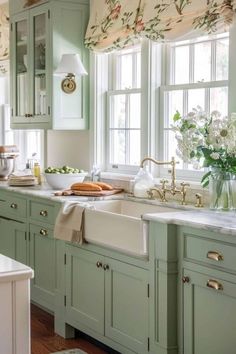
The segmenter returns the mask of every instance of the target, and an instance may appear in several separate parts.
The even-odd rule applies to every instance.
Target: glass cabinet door
[[[15,26],[16,44],[16,60],[15,65],[16,65],[15,69],[16,75],[16,99],[15,106],[17,116],[21,116],[28,117],[30,112],[29,101],[29,97],[28,64],[29,64],[28,59],[28,22],[26,19],[16,22]]]
[[[33,88],[34,92],[33,97],[33,112],[34,116],[47,116],[47,101],[46,78],[46,52],[47,48],[46,43],[47,45],[46,38],[46,13],[42,13],[33,17],[33,40],[34,58],[33,81]]]

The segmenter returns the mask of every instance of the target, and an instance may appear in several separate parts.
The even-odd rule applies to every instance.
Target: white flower
[[[216,152],[212,152],[210,155],[211,158],[215,160],[218,160],[220,157],[219,153]]]

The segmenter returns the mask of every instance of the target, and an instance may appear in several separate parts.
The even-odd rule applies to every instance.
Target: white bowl
[[[75,183],[79,182],[83,182],[85,177],[87,174],[87,172],[83,172],[83,173],[60,174],[50,173],[45,173],[45,177],[48,184],[54,189],[62,190],[67,189],[69,189],[72,184]]]

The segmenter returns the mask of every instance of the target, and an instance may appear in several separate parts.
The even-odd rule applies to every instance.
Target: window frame
[[[160,130],[159,128],[160,134],[156,137],[159,141],[159,150],[162,161],[167,160],[166,156],[167,148],[165,140],[165,131],[171,130],[165,127],[165,123],[167,120],[168,111],[165,96],[168,92],[175,91],[183,91],[183,101],[184,115],[188,114],[187,104],[188,106],[187,90],[201,89],[205,89],[205,109],[207,113],[210,113],[210,88],[227,87],[228,89],[228,101],[229,99],[229,80],[216,80],[216,45],[216,41],[222,39],[230,38],[230,32],[229,34],[218,37],[214,35],[210,38],[203,40],[199,40],[197,39],[189,41],[184,41],[187,43],[178,45],[164,44],[162,50],[163,61],[167,63],[166,67],[162,71],[164,84],[161,85],[160,90],[159,124]],[[211,42],[211,78],[214,78],[215,80],[209,81],[194,82],[194,45],[196,44],[210,42]],[[174,81],[175,76],[174,71],[175,62],[174,57],[175,52],[173,51],[171,47],[178,47],[188,45],[190,46],[189,53],[190,57],[189,72],[189,83],[181,84],[175,84]],[[204,174],[204,170],[198,171],[199,170],[177,169],[177,178],[184,178],[190,181],[198,181]],[[162,165],[159,169],[159,177],[165,178],[169,176],[168,167]],[[229,67],[230,65],[230,55],[229,57]]]
[[[147,117],[143,124],[142,129],[145,130],[145,135],[142,134],[142,145],[141,157],[150,156],[160,160],[164,160],[163,143],[163,127],[164,123],[163,118],[163,93],[167,88],[171,73],[168,69],[170,62],[170,56],[167,55],[169,48],[165,45],[144,40],[142,43],[142,54],[141,83],[142,106],[141,115]],[[105,173],[106,178],[120,178],[125,180],[132,177],[135,172],[128,169],[114,169],[108,170],[105,158],[107,147],[107,120],[108,110],[107,99],[108,81],[110,84],[111,67],[108,71],[108,56],[105,54],[99,54],[91,53],[91,76],[92,80],[91,91],[91,116],[95,118],[91,120],[91,128],[90,137],[92,149],[91,150],[91,165],[95,163],[100,166]],[[236,111],[236,101],[234,97],[234,93],[236,89],[236,78],[234,64],[236,54],[236,23],[231,26],[229,33],[229,70],[228,89],[228,112]],[[187,171],[181,170],[177,170],[177,179],[183,179],[193,181],[199,184],[203,172],[192,170]],[[151,164],[151,171],[156,178],[169,177],[167,166],[161,167]],[[210,83],[211,86],[219,87],[222,83],[225,87],[225,80],[220,80],[223,82],[214,84]],[[207,82],[202,82],[203,87],[209,86]],[[195,88],[195,82],[191,88]],[[182,84],[179,88],[185,88]],[[177,89],[175,85],[173,89]]]

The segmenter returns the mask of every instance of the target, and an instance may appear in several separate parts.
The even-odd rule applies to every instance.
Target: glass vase
[[[210,200],[210,209],[220,210],[225,211],[232,210],[236,208],[236,180],[235,178],[236,176],[229,172],[223,171],[220,169],[213,169],[211,173],[209,186]]]

